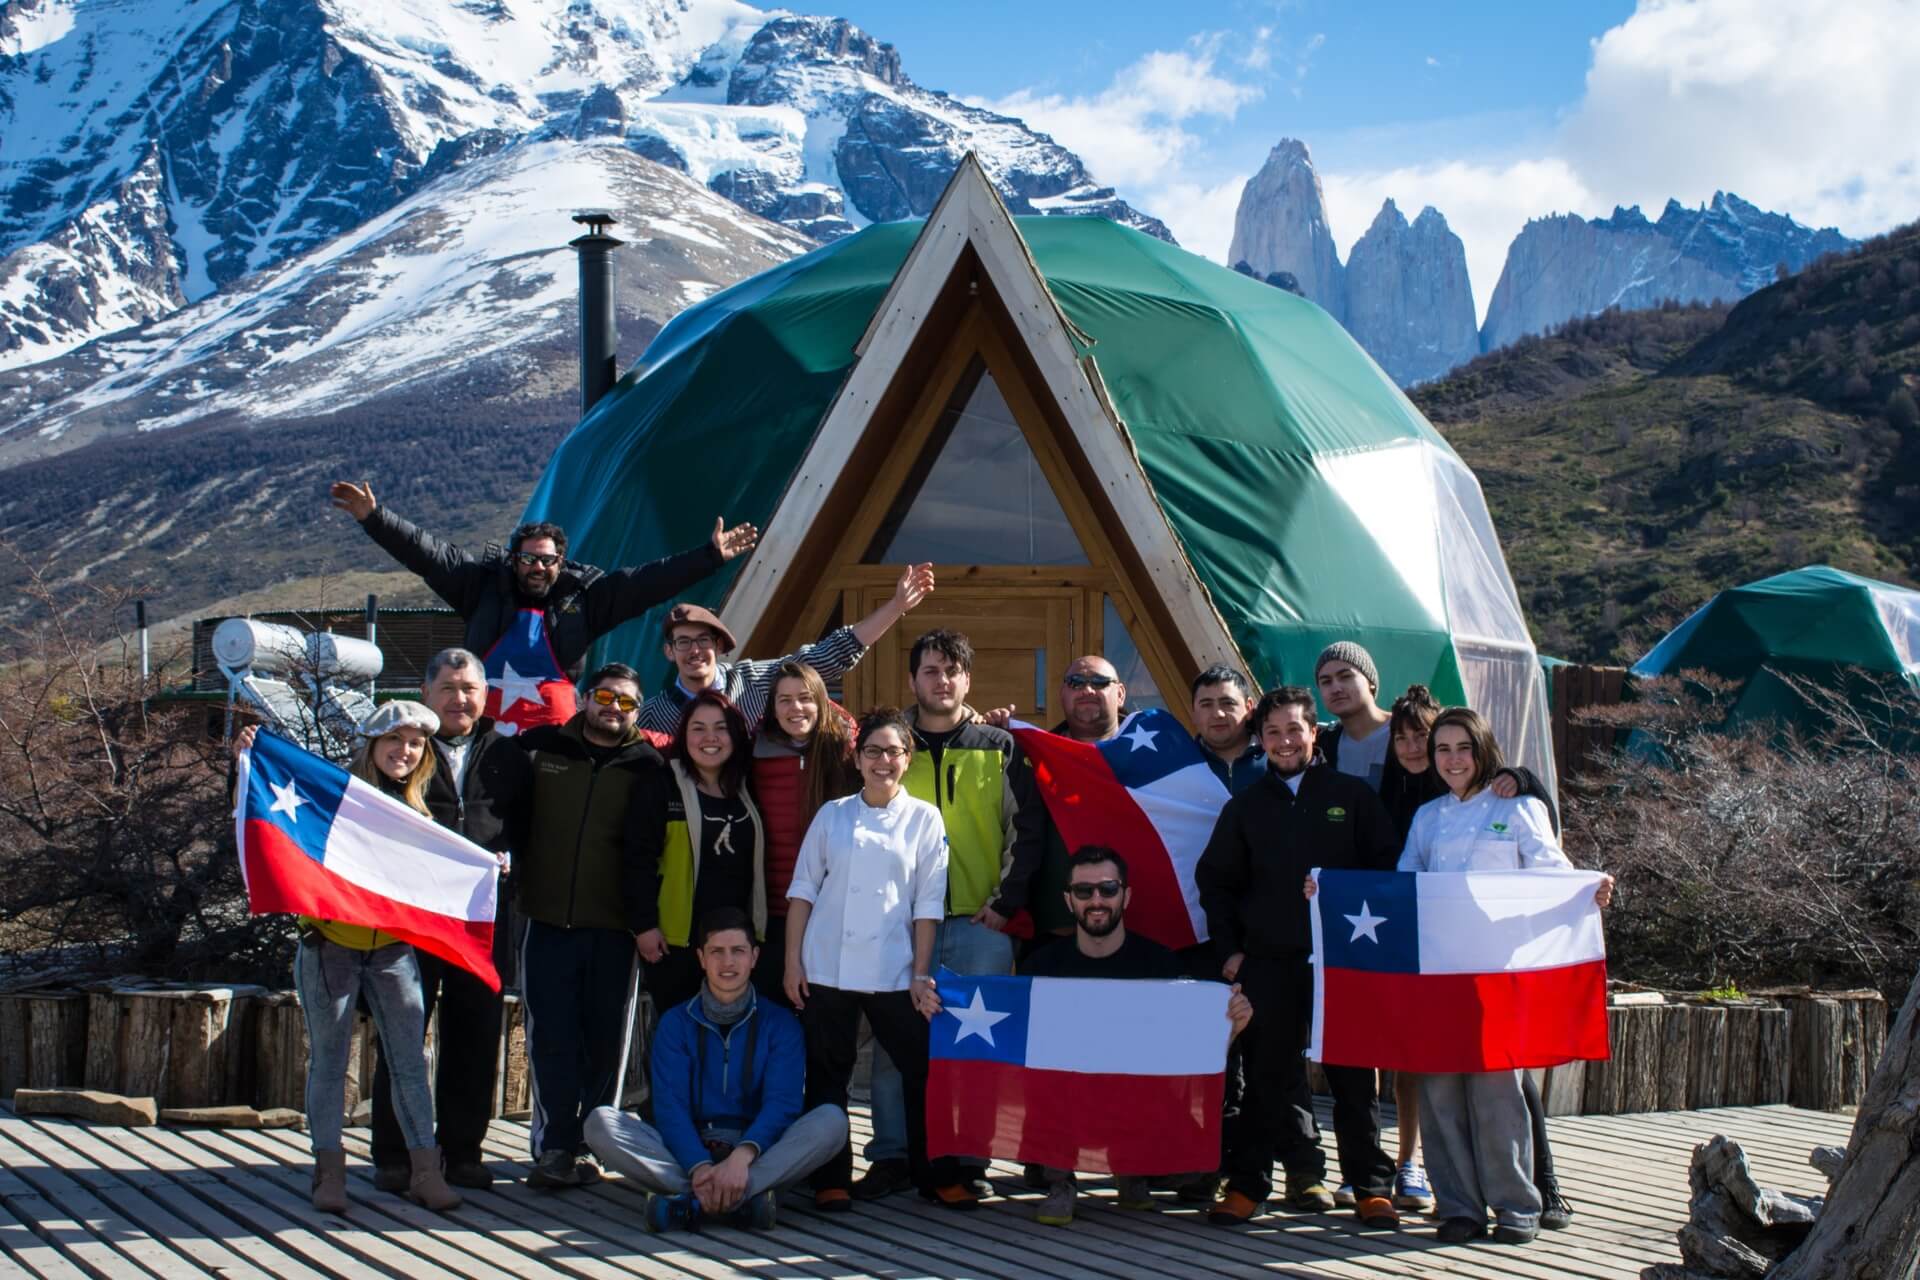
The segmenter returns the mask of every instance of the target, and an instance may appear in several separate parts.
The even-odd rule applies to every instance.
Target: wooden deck
[[[650,1237],[640,1229],[634,1196],[614,1179],[582,1192],[548,1193],[525,1187],[525,1126],[496,1122],[488,1154],[502,1181],[445,1218],[371,1188],[364,1130],[349,1129],[351,1213],[343,1219],[314,1213],[307,1201],[309,1160],[304,1133],[114,1128],[0,1113],[0,1276],[81,1277],[462,1277],[491,1280],[540,1275],[612,1280],[628,1277],[1166,1277],[1265,1275],[1350,1277],[1427,1276],[1505,1280],[1635,1277],[1650,1263],[1677,1260],[1672,1234],[1685,1214],[1687,1159],[1694,1143],[1721,1132],[1745,1144],[1762,1183],[1801,1193],[1825,1189],[1805,1157],[1814,1144],[1845,1144],[1851,1117],[1776,1107],[1552,1120],[1556,1162],[1577,1214],[1575,1225],[1527,1247],[1437,1246],[1425,1218],[1394,1234],[1357,1234],[1348,1215],[1268,1216],[1247,1229],[1218,1229],[1171,1200],[1153,1214],[1118,1210],[1105,1179],[1083,1185],[1080,1218],[1068,1229],[1043,1228],[1030,1220],[1036,1194],[1020,1188],[1017,1168],[995,1166],[996,1185],[1009,1194],[963,1216],[899,1196],[844,1216],[823,1217],[799,1201],[781,1208],[781,1226],[765,1236],[729,1229]]]

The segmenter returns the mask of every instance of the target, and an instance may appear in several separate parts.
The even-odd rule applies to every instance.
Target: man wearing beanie
[[[1364,781],[1378,794],[1391,743],[1390,714],[1378,705],[1379,673],[1367,649],[1349,640],[1327,645],[1315,663],[1315,683],[1320,702],[1338,723],[1319,735],[1320,749],[1328,764],[1340,772]]]

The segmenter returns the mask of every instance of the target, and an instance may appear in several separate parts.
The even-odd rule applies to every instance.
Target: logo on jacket
[[[1342,807],[1335,807],[1327,809],[1326,813],[1328,820],[1336,822],[1345,820],[1347,816],[1347,811]]]

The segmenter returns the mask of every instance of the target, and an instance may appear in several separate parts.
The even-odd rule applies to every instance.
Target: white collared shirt
[[[1548,812],[1538,799],[1524,795],[1504,800],[1487,787],[1463,802],[1450,793],[1425,803],[1416,813],[1397,869],[1401,871],[1450,872],[1527,869],[1571,865],[1554,834]]]
[[[938,808],[907,795],[903,788],[885,808],[870,806],[859,793],[823,804],[813,820],[799,850],[788,897],[812,903],[800,954],[808,982],[861,993],[909,989],[912,976],[912,921],[944,919],[947,875],[947,838]]]

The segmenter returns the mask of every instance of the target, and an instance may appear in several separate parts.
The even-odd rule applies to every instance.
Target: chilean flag
[[[252,914],[293,913],[379,929],[472,972],[497,991],[502,986],[491,959],[498,868],[497,857],[335,765],[263,730],[237,762],[236,838]]]
[[[927,1119],[928,1156],[985,1156],[1096,1173],[1151,1175],[1215,1169],[1220,1161],[1220,1123],[1226,1055],[1231,1029],[1225,1012],[1232,991],[1215,982],[962,976],[942,968],[936,980],[944,1011],[931,1021]]]
[[[1229,794],[1225,784],[1208,768],[1200,749],[1173,715],[1162,709],[1148,709],[1129,715],[1115,737],[1096,744],[1080,742],[1016,720],[1010,727],[1031,763],[1045,804],[1068,849],[1094,843],[1116,849],[1127,859],[1132,896],[1125,927],[1176,951],[1208,939],[1193,872]]]
[[[1326,1063],[1427,1073],[1479,1072],[1552,1066],[1578,1059],[1609,1057],[1604,936],[1594,893],[1604,876],[1592,871],[1536,869],[1455,873],[1418,873],[1315,870],[1318,891],[1311,901],[1315,999],[1309,1058]]]
[[[546,630],[545,611],[538,608],[520,609],[511,625],[484,657],[488,688],[486,711],[498,732],[510,736],[539,725],[567,723],[577,711],[575,688],[560,665]]]

